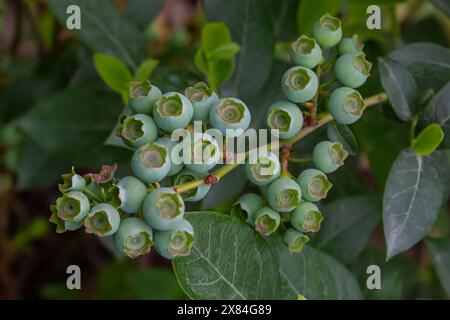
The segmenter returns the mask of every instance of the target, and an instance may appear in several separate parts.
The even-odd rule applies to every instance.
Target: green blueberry
[[[171,166],[167,148],[158,142],[151,142],[141,147],[134,152],[131,162],[131,168],[135,175],[142,181],[146,183],[152,183],[160,181],[167,176],[170,170]]]
[[[253,223],[254,219],[254,214],[260,209],[264,206],[264,201],[259,195],[252,193],[247,193],[240,197],[238,201],[233,204],[230,214],[243,220],[245,220],[249,223]]]
[[[299,206],[290,213],[290,221],[293,227],[299,231],[304,232],[318,232],[320,228],[321,223],[324,219],[324,218],[320,211],[315,204],[311,203],[312,202],[302,201]]]
[[[327,13],[323,16],[314,24],[313,29],[313,35],[319,44],[324,48],[330,48],[338,44],[342,37],[342,32],[341,23],[338,18],[334,17]]]
[[[243,133],[249,127],[251,119],[251,115],[249,110],[245,104],[240,99],[234,98],[223,98],[225,99],[220,99],[218,103],[210,109],[209,118],[211,126],[220,130],[223,135],[232,138],[237,136]],[[231,132],[227,135],[226,129],[232,129],[237,131]]]
[[[86,185],[86,183],[85,179],[81,176],[75,173],[73,166],[71,172],[72,173],[64,174],[62,175],[63,183],[58,185],[60,191],[64,193],[64,192],[75,191],[82,191]]]
[[[332,183],[328,179],[326,175],[322,171],[315,169],[308,169],[303,171],[302,171],[298,177],[298,183],[302,191],[302,195],[305,200],[315,202],[320,200],[326,198],[328,191],[332,188]]]
[[[141,255],[146,254],[150,252],[153,241],[153,232],[150,226],[147,225],[142,219],[135,217],[129,217],[121,221],[120,225],[117,231],[114,235],[114,243],[117,249],[121,252],[125,253],[128,257],[133,259]]]
[[[153,111],[153,108],[156,102],[162,95],[160,90],[156,86],[149,84],[151,83],[147,80],[141,82],[137,81],[131,82],[129,88],[130,94],[128,102],[130,109],[135,113],[151,115]]]
[[[304,245],[308,242],[309,242],[309,237],[294,229],[290,228],[285,231],[283,235],[283,239],[284,243],[288,246],[288,249],[291,254],[294,253],[301,253],[302,250]]]
[[[322,141],[316,145],[313,151],[313,160],[314,166],[325,173],[329,173],[334,172],[338,168],[344,164],[344,160],[348,157],[348,152],[344,150],[343,146],[340,142]]]
[[[71,221],[75,222],[82,221],[88,214],[90,209],[90,205],[89,200],[86,195],[78,191],[71,191],[64,194],[61,197],[57,199],[56,204],[57,216],[64,221]]]
[[[197,187],[189,190],[181,194],[182,198],[187,202],[196,202],[202,200],[208,193],[211,187],[212,186],[207,184],[203,183]],[[173,181],[174,185],[178,185],[195,181],[195,180],[204,179],[207,174],[203,173],[198,173],[186,168],[179,173],[174,177]]]
[[[159,254],[167,259],[172,259],[178,256],[189,256],[191,248],[195,241],[195,236],[193,228],[191,224],[186,220],[182,219],[173,226],[170,230],[162,231],[155,231],[155,249]]]
[[[263,207],[256,211],[253,216],[253,223],[256,229],[260,234],[264,236],[268,236],[273,233],[277,230],[280,224],[281,218],[279,213],[268,207]]]
[[[83,226],[84,222],[84,220],[80,220],[82,221],[64,221],[64,224],[65,230],[72,231],[73,231],[77,230]]]
[[[181,94],[176,92],[170,92],[161,96],[157,101],[153,110],[153,117],[158,127],[165,131],[171,132],[177,129],[184,128],[189,124],[193,116],[193,107],[191,103],[188,98]]]
[[[271,105],[268,110],[267,117],[267,122],[268,128],[278,130],[277,136],[282,139],[289,139],[295,136],[301,129],[303,125],[303,116],[300,108],[296,105],[288,101],[280,101]]]
[[[354,89],[346,87],[340,87],[332,92],[329,98],[327,107],[329,112],[338,123],[343,124],[351,124],[357,121],[362,115],[365,108],[364,100],[358,91]]]
[[[322,58],[322,51],[316,40],[305,35],[301,35],[296,41],[292,43],[291,52],[291,58],[293,63],[297,65],[305,67],[311,69],[317,66],[320,62]]]
[[[197,136],[194,134],[190,148],[191,152],[191,157],[186,161],[185,166],[189,169],[195,172],[201,173],[205,173],[217,165],[221,158],[222,154],[220,148],[216,139],[207,133],[204,133],[196,137]]]
[[[281,83],[281,87],[286,97],[291,101],[297,103],[302,103],[311,100],[315,95],[318,89],[318,79],[315,73],[311,70],[307,68],[299,66],[290,68],[286,71],[282,77]]]
[[[120,223],[120,215],[118,211],[111,205],[106,203],[102,203],[93,207],[87,217],[85,218],[84,223],[86,233],[91,233],[96,235],[102,237],[110,236],[116,233],[119,227]]]
[[[357,53],[348,53],[341,56],[337,59],[334,68],[335,74],[340,83],[347,87],[354,88],[359,87],[365,83],[370,73],[372,66],[372,64],[365,59],[365,55],[362,51]]]
[[[302,191],[298,184],[293,179],[283,177],[279,178],[270,184],[268,190],[268,200],[270,207],[277,211],[282,212],[290,212],[299,205],[302,195]]]
[[[338,47],[338,51],[340,55],[343,55],[349,53],[357,53],[362,51],[364,46],[365,45],[358,41],[358,37],[356,34],[351,37],[347,37],[342,39],[339,44]]]
[[[157,137],[157,129],[156,125],[151,117],[147,115],[143,114],[136,114],[129,116],[121,115],[119,118],[119,124],[115,132],[116,136],[120,137],[128,146],[133,147],[139,147],[149,142],[154,141]]]
[[[128,176],[121,179],[117,184],[113,185],[110,192],[112,196],[110,203],[116,208],[120,209],[126,213],[130,214],[139,212],[141,210],[143,201],[147,193],[147,189],[145,185],[138,179],[133,176]]]
[[[209,118],[209,114],[211,107],[217,104],[218,100],[219,100],[217,94],[210,89],[204,82],[199,82],[194,85],[186,89],[185,92],[186,97],[190,100],[193,106],[193,114],[192,121],[201,121],[205,124]]]
[[[269,184],[275,180],[280,176],[281,168],[279,158],[275,154],[268,151],[266,155],[259,153],[255,163],[250,163],[251,159],[246,163],[245,168],[246,174],[249,180],[253,183],[258,186],[264,186]]]
[[[170,138],[162,137],[163,138],[158,138],[156,142],[164,146],[168,149],[168,153],[170,161],[170,169],[168,175],[168,176],[172,176],[178,174],[183,168],[183,163],[177,164],[172,161],[172,152],[175,146],[179,144],[179,142],[175,141]]]
[[[153,228],[159,230],[168,230],[174,227],[179,221],[183,219],[185,208],[184,202],[181,196],[172,189],[170,188],[157,188],[147,195],[143,202],[144,220]]]

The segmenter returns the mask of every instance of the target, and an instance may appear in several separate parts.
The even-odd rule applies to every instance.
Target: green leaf
[[[389,4],[398,3],[406,1],[407,0],[345,0],[350,3],[367,4],[377,4],[375,5]]]
[[[330,140],[334,142],[340,142],[348,153],[355,156],[358,152],[358,144],[355,137],[353,133],[349,127],[345,125],[337,123],[336,121],[332,121],[327,127],[327,135]]]
[[[444,134],[441,128],[438,124],[431,124],[424,129],[420,133],[414,140],[412,144],[412,149],[416,150],[416,153],[422,156],[425,156],[435,151],[443,140]]]
[[[240,46],[238,44],[234,43],[228,43],[220,46],[211,51],[207,52],[206,55],[207,60],[211,62],[218,60],[225,59],[230,59],[234,57],[240,50]]]
[[[139,81],[143,81],[148,80],[153,72],[157,66],[159,62],[158,60],[151,58],[147,58],[149,59],[144,60],[139,66],[133,78],[134,80]]]
[[[450,3],[446,0],[431,0],[432,3],[437,7],[443,11],[446,15],[450,17]]]
[[[381,81],[382,85],[388,95],[391,104],[397,116],[404,121],[410,120],[417,112],[416,99],[417,92],[418,90],[417,85],[414,79],[407,69],[397,62],[387,58],[379,58],[379,66]]]
[[[326,12],[332,15],[336,15],[339,11],[341,4],[341,0],[336,0],[332,1],[326,0],[302,0],[298,8],[297,13],[297,29],[299,34],[304,34],[311,35],[313,26]]]
[[[325,217],[324,223],[314,239],[313,243],[314,247],[323,250],[345,264],[352,262],[362,251],[366,247],[368,242],[380,220],[382,211],[380,198],[376,197],[360,196],[355,197],[348,197],[332,202],[321,208],[321,210]]]
[[[133,0],[127,2],[127,14],[131,20],[137,24],[141,28],[148,26],[153,19],[159,15],[164,5],[165,0],[150,0],[152,1],[144,0]]]
[[[223,22],[209,22],[202,28],[201,41],[202,48],[206,54],[210,53],[224,45],[232,43],[231,36],[227,27]]]
[[[274,31],[277,39],[285,41],[291,41],[297,36],[296,25],[296,15],[298,6],[300,1],[298,0],[286,0],[282,1],[268,1],[269,5],[270,14],[271,14],[274,27]]]
[[[93,57],[95,67],[100,76],[105,83],[114,91],[122,95],[125,91],[128,96],[128,87],[129,83],[132,79],[132,75],[130,71],[126,65],[121,61],[115,57],[102,53],[95,53]]]
[[[204,52],[201,48],[198,48],[195,54],[194,61],[196,66],[202,73],[207,74],[208,72],[208,64],[205,53]]]
[[[217,91],[218,86],[228,80],[231,76],[235,68],[235,64],[234,60],[226,59],[228,60],[223,59],[217,60],[210,62],[208,62],[209,66],[208,75],[208,81],[214,91]]]
[[[163,92],[175,91],[179,92],[183,92],[189,86],[191,86],[197,82],[202,81],[198,74],[188,70],[189,69],[182,68],[162,66],[158,66],[156,70],[152,77],[152,83],[159,88]]]
[[[445,290],[449,298],[450,296],[450,240],[446,239],[430,239],[426,241],[426,245],[430,253],[433,264],[437,272],[440,282]]]
[[[387,260],[399,253],[408,249],[422,239],[428,232],[437,218],[440,208],[444,200],[444,195],[448,181],[442,180],[440,170],[433,165],[433,154],[426,157],[419,156],[413,150],[405,149],[399,154],[392,167],[385,188],[383,202],[383,212],[384,230],[387,246]]]

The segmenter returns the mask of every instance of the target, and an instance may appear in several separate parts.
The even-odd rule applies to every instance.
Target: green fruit
[[[253,215],[255,228],[260,234],[264,236],[268,236],[273,233],[277,230],[280,224],[281,218],[279,213],[268,207],[264,207],[255,212],[254,217]]]
[[[268,189],[268,201],[270,206],[275,210],[281,212],[290,212],[299,205],[302,195],[302,191],[297,183],[293,180],[289,178],[282,178],[284,177],[278,179],[271,183]]]
[[[109,204],[105,203],[101,203],[93,207],[83,223],[86,229],[86,233],[92,233],[100,237],[104,237],[113,235],[118,230],[120,223],[120,214],[114,207]]]
[[[252,193],[247,193],[240,197],[238,201],[233,204],[230,214],[243,220],[245,220],[249,223],[251,223],[255,220],[254,215],[256,212],[264,206],[264,201],[259,195]]]
[[[116,130],[115,134],[123,140],[128,146],[133,147],[139,147],[149,142],[154,141],[157,137],[157,129],[156,125],[151,117],[147,115],[143,114],[137,114],[129,116],[121,115],[119,118],[119,125]]]
[[[298,66],[297,67],[293,67],[286,71],[283,76],[281,82],[281,87],[286,97],[291,101],[297,103],[302,103],[311,100],[315,95],[318,89],[318,79],[315,73],[311,70],[307,68]]]
[[[186,96],[191,102],[193,106],[193,116],[192,121],[201,121],[205,124],[209,118],[209,114],[211,107],[217,104],[218,100],[219,100],[217,94],[210,89],[204,82],[197,82],[194,86],[188,87],[185,91]]]
[[[72,231],[73,231],[77,230],[83,226],[84,222],[84,220],[80,220],[82,221],[64,221],[64,226],[65,230]]]
[[[291,52],[291,58],[293,63],[297,65],[312,69],[317,66],[320,62],[322,58],[322,51],[320,47],[314,38],[310,38],[305,35],[301,35],[296,41],[292,43]]]
[[[143,201],[147,193],[147,189],[145,185],[139,180],[133,176],[128,176],[121,179],[118,183],[113,186],[111,191],[112,197],[111,201],[109,201],[114,207],[120,209],[126,213],[130,214],[139,212],[141,210]]]
[[[330,48],[338,44],[342,37],[342,33],[341,24],[340,20],[338,18],[334,17],[327,13],[323,16],[314,24],[313,29],[313,36],[322,47],[326,48]]]
[[[259,154],[254,164],[251,163],[251,157],[245,166],[246,174],[249,180],[258,186],[264,186],[269,184],[280,176],[281,168],[280,162],[277,156],[273,152],[268,152],[267,155]]]
[[[131,82],[129,87],[130,95],[128,102],[129,106],[134,113],[139,113],[144,114],[151,115],[153,111],[153,108],[156,102],[161,96],[161,91],[156,86],[149,84],[151,83],[147,80],[141,82],[137,81]]]
[[[202,173],[206,173],[215,166],[220,160],[222,155],[218,143],[215,138],[210,135],[206,133],[204,133],[196,137],[196,135],[194,134],[190,148],[191,152],[190,157],[188,157],[188,161],[185,162],[185,166],[189,169],[195,172]]]
[[[172,259],[178,256],[189,256],[191,248],[195,241],[195,236],[194,231],[191,224],[187,220],[181,219],[172,229],[165,231],[155,231],[155,248],[159,254],[168,259]]]
[[[135,175],[142,181],[146,183],[152,183],[160,181],[167,176],[171,167],[170,159],[168,153],[168,148],[157,142],[151,142],[141,147],[134,152],[131,162],[131,168]]]
[[[372,66],[372,64],[365,59],[365,55],[362,51],[358,53],[348,53],[341,56],[336,61],[334,69],[336,77],[343,85],[351,88],[355,88],[359,87],[365,83],[370,73]]]
[[[170,188],[157,188],[147,195],[143,202],[144,220],[153,228],[159,230],[168,230],[173,228],[179,221],[183,219],[185,208],[184,202],[181,196],[172,189]]]
[[[338,46],[338,51],[340,55],[343,55],[349,53],[357,53],[362,51],[364,46],[361,42],[358,41],[358,37],[356,34],[351,37],[343,38],[340,42]]]
[[[72,169],[71,173],[65,174],[62,175],[63,183],[58,185],[60,191],[64,193],[64,192],[75,191],[82,191],[86,185],[86,183],[85,179],[81,176],[75,173],[73,166]]]
[[[211,187],[212,186],[207,184],[203,183],[198,186],[199,187],[194,188],[182,193],[181,195],[186,202],[194,202],[202,200],[208,193]],[[178,185],[187,183],[192,182],[196,180],[203,179],[207,176],[205,175],[207,174],[194,172],[188,169],[183,170],[177,174],[173,180],[173,185]]]
[[[338,123],[343,124],[351,124],[357,121],[362,115],[365,108],[364,101],[359,92],[354,89],[346,87],[342,87],[333,91],[330,96],[328,102],[328,110],[333,117]]]
[[[247,107],[244,102],[239,99],[235,98],[226,98],[220,99],[217,104],[211,108],[209,115],[209,119],[211,126],[220,130],[223,135],[230,138],[238,136],[244,132],[249,127],[251,119],[250,113]],[[227,134],[226,129],[231,129],[236,131],[231,131]]]
[[[298,179],[298,183],[302,191],[302,195],[305,200],[315,202],[320,200],[326,198],[328,192],[332,186],[327,177],[324,173],[316,169],[307,169],[300,173]]]
[[[146,254],[150,252],[153,241],[153,232],[151,228],[141,219],[136,217],[128,217],[121,222],[119,227],[117,231],[114,236],[114,242],[117,249],[121,252],[125,253],[128,257],[133,259],[141,255]]]
[[[169,92],[160,97],[155,104],[155,108],[153,110],[153,117],[158,127],[166,131],[171,132],[177,129],[184,128],[188,125],[191,120],[193,116],[193,107],[190,101],[183,95],[179,93],[175,92]]]
[[[344,164],[344,160],[348,157],[348,152],[344,150],[343,146],[340,142],[323,141],[316,145],[313,151],[313,162],[316,168],[317,168],[325,173],[329,173],[334,172],[338,168]]]
[[[301,253],[302,250],[304,245],[308,242],[309,242],[309,237],[294,229],[290,228],[285,231],[283,235],[283,239],[284,243],[288,246],[288,249],[290,253]]]
[[[295,136],[301,129],[303,125],[303,116],[300,108],[296,105],[288,101],[280,101],[271,105],[268,110],[267,117],[267,122],[268,128],[278,130],[278,133],[272,133],[282,139],[289,139]]]
[[[172,152],[175,146],[179,144],[179,142],[175,141],[170,138],[162,137],[163,138],[158,138],[156,142],[159,144],[164,146],[168,149],[168,153],[170,161],[170,169],[168,175],[168,176],[172,176],[177,174],[183,169],[183,165],[182,163],[178,164],[174,163],[174,161],[172,161]]]
[[[70,192],[63,194],[62,197],[58,198],[56,202],[57,216],[61,219],[65,221],[71,221],[75,222],[82,221],[87,215],[89,213],[90,207],[89,199],[82,193],[78,191],[70,191]]]
[[[321,223],[324,219],[324,218],[320,211],[314,203],[304,201],[295,209],[290,213],[290,221],[293,227],[299,231],[304,232],[318,232],[320,228]]]

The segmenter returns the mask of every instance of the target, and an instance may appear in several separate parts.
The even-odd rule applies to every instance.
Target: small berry
[[[197,187],[189,190],[181,194],[182,198],[187,202],[194,202],[202,200],[208,193],[211,187],[210,184],[203,183]],[[178,185],[195,181],[200,179],[205,178],[206,174],[200,173],[195,172],[188,169],[185,169],[178,173],[173,180],[174,185]]]
[[[321,223],[324,219],[324,218],[320,211],[315,204],[310,202],[304,201],[295,209],[290,213],[290,221],[293,227],[299,231],[304,232],[318,232],[320,228]]]
[[[143,201],[147,193],[147,189],[145,185],[138,179],[133,176],[128,176],[121,179],[118,183],[113,186],[111,191],[112,197],[111,201],[108,201],[116,208],[120,209],[126,213],[130,214],[139,212],[141,210]]]
[[[65,230],[72,231],[73,231],[77,230],[83,226],[84,222],[84,220],[80,220],[82,221],[64,221],[64,224]]]
[[[348,156],[348,152],[344,150],[343,146],[340,142],[323,141],[316,145],[313,151],[313,163],[317,168],[325,173],[329,173],[334,172],[338,168],[343,165],[344,161]]]
[[[141,82],[135,81],[131,82],[129,88],[130,92],[130,96],[128,102],[129,106],[134,113],[138,113],[150,115],[152,114],[154,105],[157,100],[161,97],[161,91],[156,86],[149,84],[151,83],[147,80]]]
[[[154,141],[157,137],[157,129],[156,125],[151,117],[147,115],[143,114],[137,114],[129,116],[121,115],[119,118],[119,125],[116,130],[116,136],[120,137],[128,146],[133,147],[139,147],[149,142]]]
[[[225,137],[227,129],[233,129],[237,131],[227,137],[235,137],[239,135],[244,132],[248,128],[250,124],[251,118],[250,112],[244,102],[239,99],[235,98],[225,98],[219,100],[218,104],[211,108],[209,115],[209,119],[211,126],[218,129]]]
[[[184,128],[188,125],[191,120],[193,116],[193,107],[191,103],[188,98],[181,94],[176,92],[170,92],[161,96],[155,104],[153,111],[153,117],[158,127],[166,131],[171,132],[177,129]]]
[[[343,85],[351,88],[355,88],[359,87],[365,83],[370,73],[372,66],[372,64],[365,59],[365,55],[362,51],[358,53],[348,53],[341,56],[337,59],[335,65],[334,69],[336,77]]]
[[[82,193],[78,191],[70,191],[70,192],[63,194],[62,197],[58,198],[56,202],[57,216],[64,221],[71,221],[75,222],[82,221],[87,215],[89,213],[90,207],[89,199]]]
[[[302,195],[305,200],[315,202],[320,200],[326,198],[328,192],[332,186],[327,177],[324,173],[316,169],[307,169],[300,173],[298,179],[298,183],[302,191]]]
[[[205,124],[209,118],[209,114],[211,107],[217,104],[218,100],[219,100],[217,94],[210,89],[204,82],[197,82],[194,86],[188,87],[185,91],[186,96],[191,102],[193,106],[193,116],[192,121],[201,121]]]
[[[132,170],[139,179],[146,183],[150,183],[159,182],[168,175],[171,165],[168,153],[168,149],[164,146],[156,141],[157,142],[152,142],[145,145],[136,150],[132,156],[131,165]]]
[[[320,62],[322,58],[322,51],[316,40],[305,35],[301,35],[296,41],[292,43],[291,52],[291,58],[294,64],[308,68],[312,69],[317,66]]]
[[[195,236],[193,228],[191,224],[187,220],[183,219],[176,223],[174,227],[169,230],[165,231],[155,231],[155,248],[159,254],[168,259],[172,259],[178,256],[189,256],[191,248],[195,241]]]
[[[168,230],[174,227],[179,221],[183,219],[185,208],[184,202],[181,196],[172,189],[170,188],[157,188],[147,195],[143,202],[144,220],[153,228],[159,230]]]
[[[327,108],[328,106],[328,110],[336,121],[341,124],[351,124],[357,121],[361,117],[365,107],[364,101],[360,94],[357,90],[351,88],[345,87],[340,87],[332,92],[329,98]]]
[[[283,178],[283,177],[276,180],[269,185],[268,192],[268,201],[271,207],[275,210],[281,212],[290,212],[299,205],[302,195],[302,191],[297,183],[293,180],[289,178]]]
[[[289,139],[296,135],[301,129],[303,125],[303,116],[301,111],[298,106],[288,101],[281,101],[273,104],[269,107],[267,117],[267,124],[270,129],[274,129],[278,130],[278,137],[282,139]]]
[[[342,37],[341,23],[339,19],[330,15],[331,14],[326,14],[320,18],[320,20],[315,23],[313,27],[313,36],[322,47],[326,48],[330,48],[338,44]]]
[[[249,223],[255,220],[253,216],[260,209],[264,206],[264,201],[259,195],[252,193],[247,193],[240,197],[238,201],[233,204],[230,214],[243,220],[245,220]]]
[[[256,160],[256,163],[252,164],[249,161],[245,166],[246,174],[249,180],[258,186],[264,186],[269,184],[275,180],[280,176],[281,168],[280,162],[278,157],[272,152],[268,152],[266,155],[262,154],[259,154]]]
[[[168,175],[168,176],[172,176],[177,174],[183,169],[183,165],[182,163],[178,164],[174,163],[174,161],[172,161],[172,152],[175,146],[179,144],[179,142],[175,141],[170,138],[163,137],[157,139],[157,143],[162,145],[166,147],[168,149],[168,153],[170,161],[170,169]]]
[[[220,160],[222,155],[219,147],[218,143],[215,138],[210,135],[206,133],[204,133],[197,137],[194,135],[190,148],[191,152],[191,157],[184,165],[189,169],[195,172],[202,173],[206,173],[215,166]]]
[[[292,253],[301,253],[302,250],[304,245],[308,242],[309,242],[309,237],[294,229],[290,228],[285,231],[283,235],[283,240],[288,247],[289,252]]]
[[[349,53],[357,53],[362,51],[364,46],[361,42],[358,41],[358,37],[356,34],[351,37],[347,37],[342,39],[340,42],[338,46],[338,51],[340,55],[343,55]]]
[[[141,255],[147,254],[151,249],[153,242],[153,232],[151,228],[141,219],[136,217],[128,217],[121,222],[119,227],[117,231],[114,235],[114,242],[117,249],[121,252],[125,253],[128,257],[133,259]]]
[[[64,192],[75,191],[82,191],[86,185],[86,183],[85,179],[81,176],[75,173],[73,166],[72,169],[71,173],[66,174],[62,175],[63,183],[58,185],[60,191],[64,193]]]
[[[311,70],[307,68],[299,66],[297,66],[289,69],[285,72],[282,78],[281,83],[281,87],[286,97],[291,101],[297,103],[302,103],[308,101],[312,99],[316,93],[318,89],[318,79],[315,73]]]
[[[118,230],[120,223],[120,214],[114,207],[109,204],[105,203],[101,203],[93,207],[84,222],[85,229],[86,233],[92,233],[100,237],[110,236],[114,234]]]
[[[281,218],[279,213],[268,207],[263,207],[255,212],[253,216],[253,221],[255,228],[260,234],[264,236],[268,236],[273,233],[277,230],[280,224]]]

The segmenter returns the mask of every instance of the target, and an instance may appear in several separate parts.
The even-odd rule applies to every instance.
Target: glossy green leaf
[[[201,44],[202,48],[207,55],[224,45],[232,43],[231,36],[227,27],[223,22],[210,22],[205,25],[202,29],[201,40]]]
[[[270,13],[271,14],[274,27],[274,30],[277,40],[290,41],[294,39],[298,36],[296,28],[296,18],[297,10],[300,0],[286,0],[282,1],[268,1]]]
[[[441,128],[438,124],[431,124],[424,129],[420,133],[414,140],[412,144],[412,148],[418,155],[424,156],[429,154],[437,149],[440,144],[443,140],[444,134]]]
[[[339,11],[342,1],[340,0],[335,0],[331,1],[327,0],[302,0],[298,8],[297,13],[297,29],[299,34],[304,34],[311,35],[313,26],[326,12],[332,15],[336,15]]]
[[[144,60],[139,66],[134,76],[133,77],[134,80],[141,81],[148,80],[157,66],[159,62],[158,60],[151,58],[147,58],[149,59]]]
[[[435,6],[443,11],[446,15],[450,17],[450,2],[449,2],[446,0],[431,0],[431,1]]]
[[[437,273],[442,286],[445,290],[449,298],[450,296],[450,240],[446,239],[428,239],[426,243],[427,248],[431,256],[432,261]]]
[[[128,93],[128,87],[129,83],[132,79],[132,75],[130,71],[126,65],[121,61],[115,57],[102,53],[95,53],[93,57],[95,67],[100,76],[105,83],[114,91],[122,95],[124,92]]]
[[[345,125],[337,123],[336,121],[332,121],[327,127],[327,135],[330,140],[334,142],[340,142],[348,153],[355,156],[358,152],[358,144],[355,137],[353,133],[349,127]]]
[[[127,2],[127,10],[126,12],[130,19],[134,22],[140,27],[143,28],[149,25],[151,21],[159,15],[165,4],[165,0],[150,0],[152,1],[144,0],[133,0]]]
[[[220,46],[211,51],[207,52],[206,55],[207,60],[212,62],[213,61],[224,59],[230,59],[234,57],[240,50],[240,46],[238,44],[234,43],[228,43]]]

